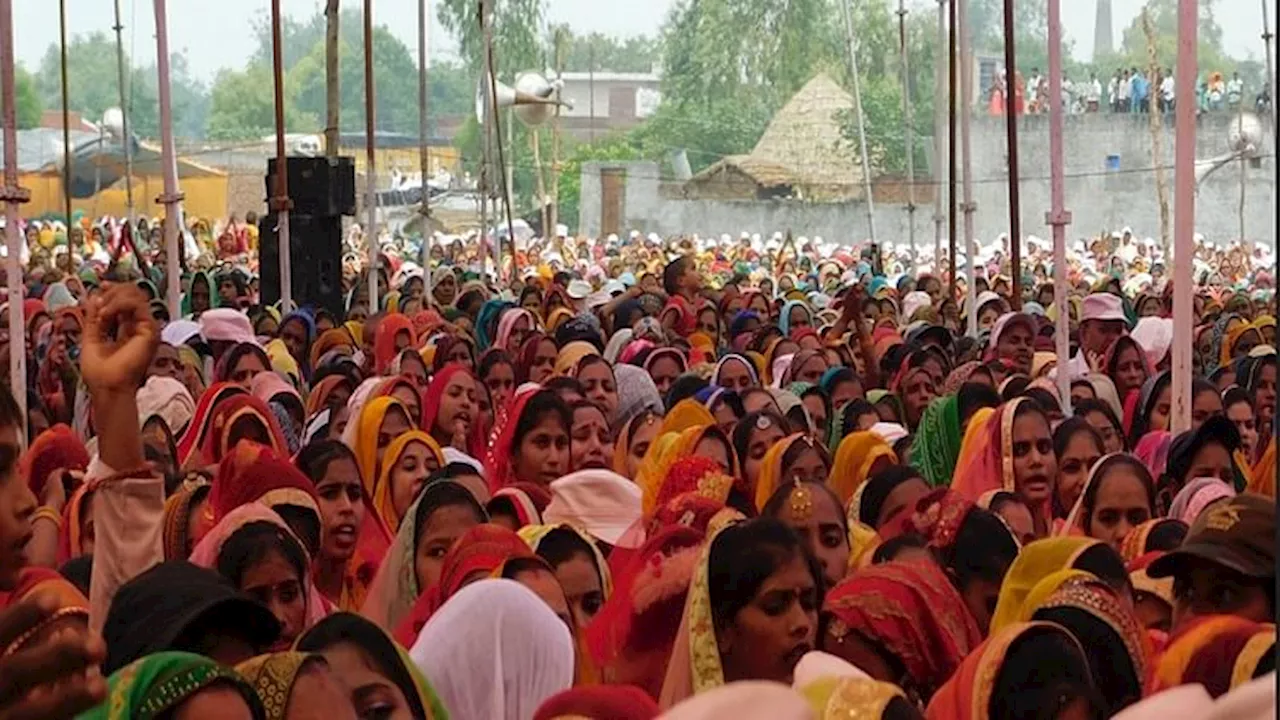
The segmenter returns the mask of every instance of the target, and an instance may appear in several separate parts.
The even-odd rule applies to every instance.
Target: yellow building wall
[[[212,175],[180,179],[179,186],[184,195],[183,205],[185,216],[220,218],[227,216],[227,177]],[[31,191],[31,200],[21,210],[23,215],[30,217],[53,213],[61,215],[64,211],[62,177],[56,173],[34,173],[20,176],[20,185]],[[94,217],[110,214],[119,217],[127,215],[127,194],[123,180],[89,198],[72,198],[72,208]],[[162,218],[165,206],[155,200],[163,193],[163,178],[158,176],[139,176],[134,178],[133,193],[136,214]]]
[[[392,169],[397,168],[404,174],[416,174],[420,167],[419,149],[414,146],[404,148],[376,148],[374,153],[377,172],[379,176],[389,175]],[[428,165],[431,175],[443,170],[456,174],[460,164],[460,152],[453,146],[433,147],[428,150]],[[355,170],[359,174],[365,174],[366,156],[364,148],[343,148],[341,153],[351,155],[354,159]]]

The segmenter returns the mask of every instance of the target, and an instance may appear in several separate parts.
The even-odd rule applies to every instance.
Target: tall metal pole
[[[1065,200],[1062,85],[1062,31],[1060,13],[1061,0],[1048,0],[1048,43],[1050,110],[1050,144],[1051,210],[1046,215],[1046,223],[1051,226],[1054,246],[1054,303],[1058,310],[1058,321],[1055,327],[1055,348],[1057,356],[1057,368],[1056,379],[1060,401],[1065,415],[1071,416],[1070,375],[1066,370],[1069,362],[1068,314],[1066,304],[1066,227],[1071,221],[1071,213],[1064,208]]]
[[[64,153],[63,162],[63,195],[68,233],[69,252],[75,251],[70,246],[70,229],[72,221],[72,205],[71,182],[73,155],[70,138],[69,115],[69,103],[67,57],[67,33],[66,0],[60,0],[59,4],[60,20],[60,50],[61,58],[60,73],[62,108],[63,140]]]
[[[860,93],[860,83],[856,55],[852,11],[849,5],[850,0],[842,0],[841,4],[844,18],[856,118],[858,125],[862,179],[867,217],[869,237],[872,246],[875,247],[877,242],[874,213],[874,203],[866,137],[865,122]]]
[[[154,0],[157,54],[158,96],[162,150],[163,183],[164,191],[158,199],[165,207],[163,228],[166,253],[166,300],[171,318],[180,318],[180,255],[179,236],[182,223],[182,209],[180,204],[184,197],[178,186],[175,145],[172,128],[170,89],[169,56],[167,42],[166,0]]]
[[[326,120],[324,133],[326,158],[338,158],[340,143],[340,58],[339,45],[340,15],[339,0],[327,0],[325,11],[326,28],[325,49]]]
[[[429,294],[432,283],[432,271],[430,263],[430,251],[433,238],[430,225],[430,212],[428,187],[429,165],[429,133],[427,109],[428,85],[427,67],[428,59],[427,37],[428,7],[428,0],[420,0],[419,5],[418,39],[419,43],[419,117],[421,192],[422,259],[425,281],[424,286]]]
[[[946,155],[946,137],[944,131],[946,120],[946,106],[941,100],[946,94],[945,68],[948,66],[939,58],[935,59],[934,145],[933,177],[934,185],[934,212],[933,217],[935,230],[934,257],[934,273],[939,274],[942,255],[942,242],[946,217],[944,213],[945,184],[942,180],[942,164]],[[947,0],[938,0],[937,48],[946,47],[946,11]]]
[[[500,112],[496,90],[497,84],[492,35],[492,26],[489,19],[487,2],[481,2],[481,28],[484,40],[484,50],[486,61],[486,80],[489,90],[490,118],[492,122],[491,138],[497,152],[496,158],[490,157],[497,162],[493,166],[497,175],[497,169],[505,165],[504,152],[501,133]],[[502,196],[505,202],[508,230],[514,268],[514,230],[510,184],[505,172],[502,177]],[[495,209],[494,257],[495,277],[498,285],[503,284],[503,275],[501,243],[497,236],[496,227],[500,217]]]
[[[913,271],[918,265],[915,231],[915,214],[916,210],[914,188],[914,143],[913,104],[911,96],[909,53],[905,23],[907,12],[905,8],[905,0],[899,0],[898,10],[900,55],[905,133],[907,185],[908,238]]]
[[[0,0],[0,106],[2,106],[4,183],[0,190],[0,198],[5,204],[7,258],[6,263],[8,293],[9,361],[9,388],[21,411],[20,417],[26,418],[26,379],[25,362],[26,334],[23,319],[24,282],[23,269],[20,257],[25,240],[19,227],[19,206],[30,199],[30,191],[18,185],[17,140],[15,98],[16,91],[13,45],[12,0]],[[19,432],[20,441],[26,432]]]
[[[1274,37],[1270,29],[1267,5],[1272,0],[1262,0],[1262,38],[1264,42],[1264,56],[1266,64],[1266,82],[1271,104],[1271,110],[1267,119],[1271,122],[1272,141],[1272,148],[1276,147],[1276,90],[1273,71],[1272,44]],[[1277,218],[1276,195],[1274,190],[1270,195],[1268,216],[1270,220],[1271,240],[1273,247],[1280,246],[1280,218]],[[1274,167],[1275,160],[1273,156],[1272,161]]]
[[[1172,264],[1174,290],[1174,335],[1172,365],[1172,392],[1173,406],[1170,429],[1175,435],[1190,428],[1191,414],[1193,296],[1192,265],[1194,251],[1195,203],[1196,105],[1190,100],[1195,97],[1198,54],[1198,0],[1178,0],[1178,17],[1176,82],[1175,187],[1174,260]]]
[[[1004,0],[1003,7],[1004,32],[1005,36],[1004,55],[1006,70],[1006,127],[1008,154],[1010,242],[1012,294],[1011,305],[1014,310],[1021,310],[1021,242],[1019,196],[1017,140],[1015,39],[1014,34],[1014,0]]]
[[[274,96],[274,115],[276,138],[276,166],[274,194],[270,201],[270,209],[274,211],[277,224],[279,286],[281,299],[281,311],[286,314],[292,310],[290,221],[291,204],[288,196],[286,147],[285,142],[283,56],[281,25],[280,0],[272,0],[271,9],[272,52]]]
[[[366,135],[366,170],[367,220],[366,237],[368,245],[369,295],[369,311],[371,315],[379,310],[377,288],[378,252],[376,218],[377,199],[376,192],[375,127],[374,80],[372,58],[373,51],[372,26],[372,0],[364,0],[364,65],[365,91]]]
[[[962,156],[962,186],[963,200],[960,207],[963,213],[966,262],[968,270],[967,295],[967,307],[974,309],[976,302],[976,246],[974,234],[973,217],[976,207],[972,195],[972,173],[970,131],[970,124],[973,105],[972,98],[972,77],[971,38],[969,33],[967,0],[957,0],[958,12],[961,71],[960,75],[961,99],[960,129]],[[968,313],[968,336],[976,338],[978,332],[976,310]]]
[[[125,179],[127,216],[131,227],[136,229],[135,209],[133,200],[132,165],[132,137],[130,128],[128,103],[126,86],[125,61],[122,39],[122,29],[119,0],[114,0],[115,25],[113,26],[116,36],[117,58],[117,70],[122,121],[123,146],[125,165]]]
[[[957,176],[957,108],[958,102],[957,13],[958,0],[952,0],[950,8],[950,17],[948,41],[948,87],[949,116],[948,139],[948,219],[949,253],[948,297],[954,300],[956,296],[957,246],[957,205],[956,198]]]

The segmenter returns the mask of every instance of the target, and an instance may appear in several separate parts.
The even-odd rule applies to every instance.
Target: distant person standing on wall
[[[1096,73],[1091,72],[1089,82],[1086,91],[1086,108],[1087,112],[1092,113],[1098,112],[1101,98],[1102,88],[1101,84],[1097,77]]]
[[[1174,112],[1175,106],[1175,83],[1171,68],[1166,68],[1160,83],[1160,108],[1162,113],[1170,113]]]
[[[1118,105],[1117,112],[1126,113],[1130,111],[1131,104],[1132,82],[1131,76],[1129,70],[1124,70],[1119,80],[1117,89]]]

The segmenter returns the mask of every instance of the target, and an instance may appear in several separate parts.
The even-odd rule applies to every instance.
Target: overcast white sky
[[[198,77],[211,79],[221,67],[240,67],[255,47],[250,31],[251,21],[257,13],[269,11],[270,0],[168,0],[169,45],[172,51],[185,50]],[[675,0],[547,0],[550,22],[567,22],[578,32],[597,31],[615,35],[656,34]],[[19,0],[15,4],[15,47],[18,60],[34,70],[48,46],[58,40],[58,2],[54,0]],[[1262,58],[1261,3],[1273,0],[1218,0],[1217,18],[1224,30],[1226,46],[1235,56]],[[132,57],[151,59],[155,56],[153,3],[149,0],[120,0],[125,45]],[[378,0],[374,4],[375,21],[391,28],[416,54],[418,0]],[[1088,59],[1093,48],[1094,0],[1063,0],[1064,31],[1074,41],[1077,56]],[[70,34],[110,30],[114,24],[110,0],[67,0]],[[1115,42],[1143,5],[1143,0],[1112,0]],[[284,0],[285,13],[301,18],[314,14],[324,3],[320,0]],[[428,43],[434,57],[452,54],[453,42],[442,29],[433,26]],[[926,10],[936,7],[931,0],[909,0],[908,5]],[[360,0],[344,0],[344,5],[361,6]],[[1040,2],[1044,0],[1018,0],[1022,2]],[[1275,29],[1275,18],[1268,18]]]

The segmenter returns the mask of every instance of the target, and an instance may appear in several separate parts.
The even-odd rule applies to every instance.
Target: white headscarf
[[[539,597],[522,585],[511,580],[497,579],[476,582],[455,593],[427,622],[410,651],[410,657],[425,674],[451,716],[479,720],[503,720],[507,718],[530,718],[547,698],[573,686],[575,651],[569,629]]]

